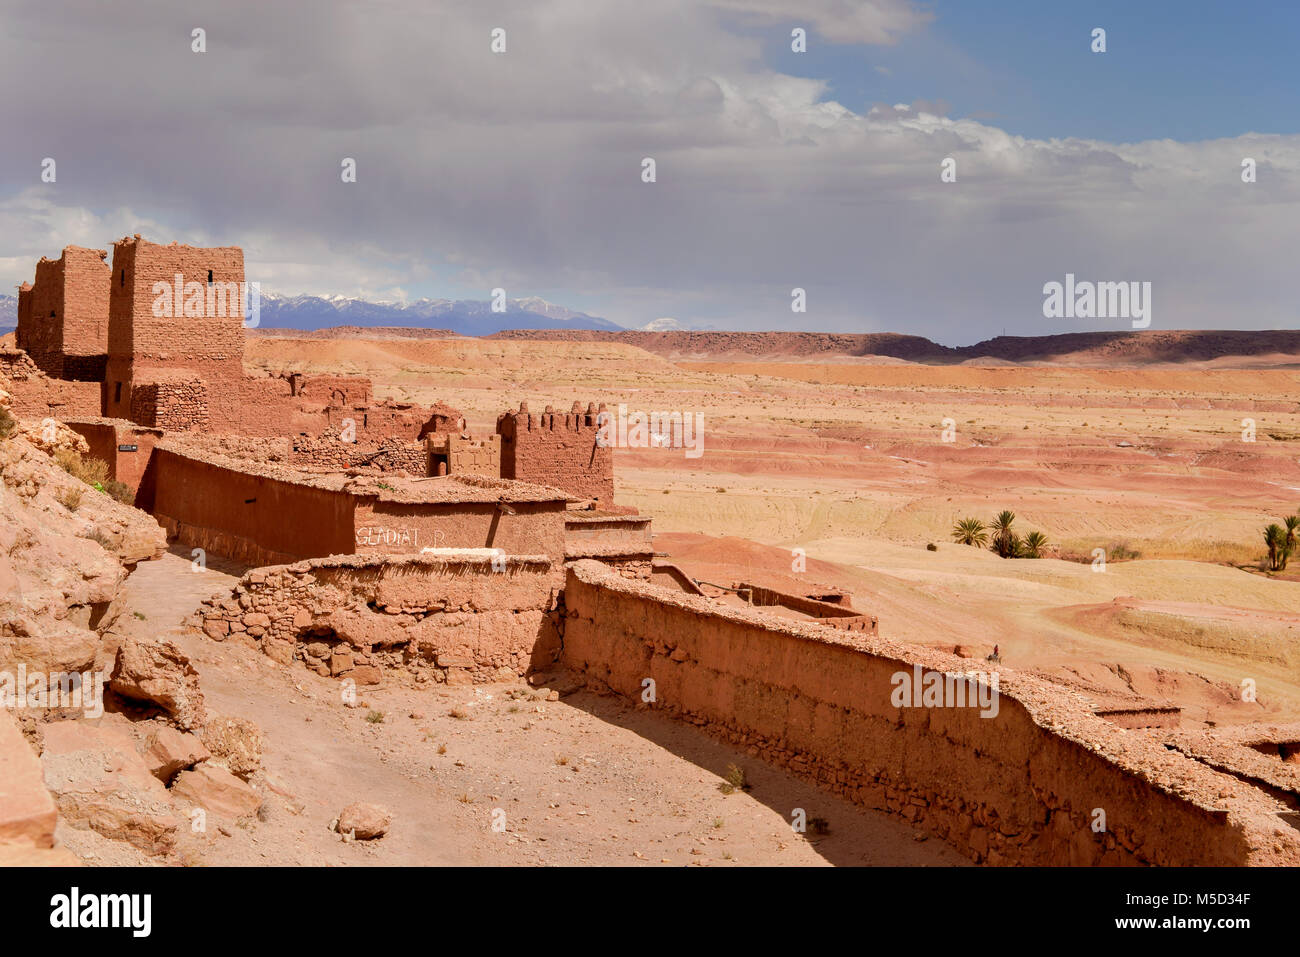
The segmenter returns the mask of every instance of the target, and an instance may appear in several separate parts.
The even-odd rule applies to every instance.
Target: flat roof
[[[513,480],[467,474],[414,478],[386,474],[366,475],[349,475],[342,472],[328,473],[306,472],[276,463],[231,457],[187,441],[182,437],[171,436],[158,443],[156,448],[219,468],[300,486],[344,493],[385,502],[416,504],[457,504],[567,502],[575,500],[559,489]]]

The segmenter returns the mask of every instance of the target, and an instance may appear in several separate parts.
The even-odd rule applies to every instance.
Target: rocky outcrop
[[[97,725],[89,721],[61,721],[44,726],[43,765],[46,785],[54,797],[64,821],[74,827],[91,829],[110,839],[129,842],[144,852],[155,855],[168,853],[174,848],[177,831],[181,823],[166,787],[152,772],[137,750],[135,741],[125,729],[104,723]]]
[[[22,663],[32,670],[74,672],[92,667],[101,644],[101,635],[112,619],[112,603],[126,574],[123,566],[160,554],[165,545],[164,533],[147,514],[122,504],[65,472],[43,451],[22,435],[15,433],[0,441],[0,669],[11,669]],[[57,447],[57,436],[49,446]]]
[[[169,640],[142,641],[125,638],[120,646],[109,686],[112,691],[126,698],[156,706],[168,714],[182,730],[192,730],[202,726],[206,717],[203,695],[199,688],[198,674],[187,657]]]

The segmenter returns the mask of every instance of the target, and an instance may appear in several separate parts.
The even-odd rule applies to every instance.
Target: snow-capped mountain
[[[638,327],[641,331],[658,332],[681,331],[707,331],[712,330],[716,327],[706,323],[690,321],[684,321],[671,317],[660,317]]]
[[[490,301],[431,299],[426,298],[407,302],[370,301],[353,297],[283,296],[263,291],[260,300],[260,325],[265,328],[286,328],[310,330],[342,325],[432,328],[445,329],[464,335],[486,335],[503,330],[554,328],[619,330],[624,328],[607,320],[571,310],[536,297],[508,300],[505,313],[492,312]]]
[[[17,296],[0,295],[0,335],[4,335],[17,327]]]

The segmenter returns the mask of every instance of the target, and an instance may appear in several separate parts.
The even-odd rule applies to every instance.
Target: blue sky
[[[956,117],[976,116],[1015,134],[1035,138],[1085,137],[1120,142],[1154,139],[1201,140],[1255,132],[1292,133],[1300,120],[1300,54],[1300,2],[1233,3],[1208,0],[1095,0],[1003,0],[997,3],[944,0],[926,5],[936,17],[930,25],[904,37],[893,47],[838,46],[815,41],[806,55],[791,53],[785,31],[769,40],[765,53],[776,70],[829,81],[828,96],[859,112],[877,102],[944,101]],[[1095,26],[1107,29],[1107,54],[1091,53],[1091,32]]]

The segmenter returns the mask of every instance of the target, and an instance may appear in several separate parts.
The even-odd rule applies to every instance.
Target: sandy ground
[[[534,411],[595,400],[645,411],[678,410],[704,415],[704,454],[688,459],[679,448],[616,451],[616,499],[654,517],[657,547],[711,575],[790,572],[794,548],[806,552],[810,578],[837,576],[861,610],[878,614],[883,635],[986,654],[997,643],[1007,662],[1104,695],[1149,695],[1179,703],[1191,725],[1300,717],[1300,583],[1296,565],[1283,577],[1261,574],[1262,527],[1300,509],[1300,374],[1294,367],[1234,369],[1211,363],[1103,368],[977,364],[927,366],[893,360],[771,361],[660,356],[615,343],[457,340],[313,341],[262,338],[250,341],[249,365],[266,370],[355,371],[373,376],[377,394],[459,406],[477,431],[492,431],[497,413],[525,398]],[[1019,531],[1042,530],[1052,544],[1047,561],[1005,561],[987,552],[951,543],[950,528],[959,517],[988,518],[1006,507],[1015,512]],[[1247,677],[1259,683],[1260,700],[1247,706],[1236,691]],[[1105,572],[1093,570],[1097,548],[1106,554]]]

